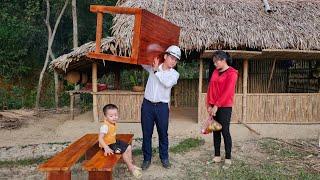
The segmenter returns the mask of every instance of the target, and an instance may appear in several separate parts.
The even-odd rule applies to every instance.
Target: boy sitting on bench
[[[118,119],[118,108],[116,105],[112,104],[107,104],[109,105],[105,105],[103,109],[104,119],[103,125],[101,126],[99,136],[99,145],[104,151],[104,155],[106,156],[114,154],[122,154],[122,157],[124,161],[127,165],[129,170],[133,175],[134,177],[139,178],[142,176],[141,169],[133,164],[132,155],[132,149],[131,145],[119,140],[116,140],[116,130],[117,126],[116,123]]]

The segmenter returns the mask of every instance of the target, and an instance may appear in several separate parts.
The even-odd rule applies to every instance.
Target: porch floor
[[[198,116],[197,107],[171,107],[170,116],[170,120],[173,121],[185,121],[197,123],[198,119],[197,121]]]

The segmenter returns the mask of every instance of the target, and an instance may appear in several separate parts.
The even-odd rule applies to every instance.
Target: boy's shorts
[[[128,146],[130,145],[120,140],[116,140],[116,143],[108,145],[114,152],[114,153],[118,154],[122,154],[126,151]],[[121,153],[116,153],[119,151]]]

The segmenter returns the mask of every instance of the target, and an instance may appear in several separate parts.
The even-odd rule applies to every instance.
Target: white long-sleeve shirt
[[[158,70],[155,74],[152,67],[148,65],[142,65],[143,68],[149,72],[149,75],[148,80],[146,85],[144,97],[148,100],[152,102],[161,102],[168,103],[170,102],[171,88],[175,85],[176,85],[179,78],[179,74],[175,69],[163,70],[162,65],[164,64],[161,64]]]

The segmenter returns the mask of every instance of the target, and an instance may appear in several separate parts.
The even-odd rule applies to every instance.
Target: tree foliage
[[[0,96],[4,104],[12,104],[8,107],[13,108],[17,108],[25,106],[26,99],[34,98],[34,94],[38,77],[45,58],[48,42],[47,29],[44,22],[46,14],[46,5],[44,0],[5,0],[1,2],[0,11],[0,88]],[[95,29],[96,19],[95,15],[89,11],[90,4],[115,5],[116,1],[112,0],[108,1],[104,0],[77,0],[78,15],[79,37],[79,45],[95,39]],[[57,57],[72,50],[72,17],[71,6],[69,5],[58,29],[56,37],[52,47],[53,53]],[[64,3],[63,0],[50,1],[51,9],[50,21],[53,25]],[[17,93],[21,95],[21,103],[19,102],[17,106],[10,102],[15,100],[11,98],[9,103],[9,97]],[[52,96],[52,86],[49,85],[43,88],[44,96]],[[106,16],[105,25],[106,28],[111,26],[111,16]],[[54,76],[46,75],[47,81]],[[105,34],[109,34],[109,31],[105,31]],[[46,74],[51,73],[47,71]]]

